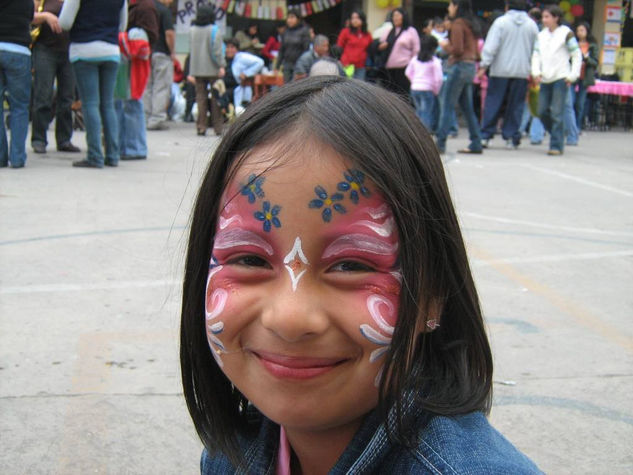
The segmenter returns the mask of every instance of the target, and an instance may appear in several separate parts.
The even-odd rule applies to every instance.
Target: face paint
[[[304,269],[296,275],[295,272],[302,267],[309,264],[308,260],[305,256],[301,247],[301,239],[296,236],[292,250],[285,256],[283,261],[291,279],[292,290],[295,292],[299,281],[306,271],[308,269]]]
[[[205,293],[206,297],[205,306],[205,315],[207,340],[213,356],[220,367],[224,366],[220,355],[225,349],[224,345],[217,335],[222,333],[224,329],[224,321],[214,321],[224,310],[228,297],[228,292],[220,288],[213,290],[210,296],[211,288],[211,280],[214,274],[221,270],[222,266],[212,267],[209,273],[207,280],[207,284]]]
[[[351,252],[362,251],[381,256],[393,256],[397,251],[398,247],[397,243],[391,244],[383,240],[362,234],[348,234],[338,238],[327,247],[323,254],[323,258],[334,257],[346,252]]]
[[[214,249],[228,249],[240,246],[252,246],[260,249],[270,256],[274,254],[272,246],[257,234],[249,230],[238,228],[232,228],[227,230],[222,230],[216,235],[214,243]]]

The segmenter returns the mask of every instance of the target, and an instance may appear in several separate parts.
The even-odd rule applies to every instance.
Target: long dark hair
[[[408,14],[406,10],[400,7],[393,9],[390,15],[390,20],[393,16],[394,11],[395,12],[399,12],[403,17],[402,30],[405,30],[411,26],[411,22]],[[395,28],[391,30],[395,30]]]
[[[362,10],[358,9],[353,9],[349,16],[350,22],[350,31],[355,32],[356,32],[356,29],[351,26],[351,18],[354,13],[358,15],[361,20],[362,24],[361,25],[360,30],[363,34],[367,32],[367,25],[366,16],[364,12]]]
[[[479,19],[473,14],[471,0],[451,0],[451,4],[452,3],[457,6],[457,10],[455,18],[461,18],[465,20],[472,30],[476,38],[482,38],[482,27]]]
[[[596,43],[596,38],[592,35],[591,28],[588,22],[582,21],[577,24],[574,28],[574,33],[576,37],[577,40],[579,38],[578,37],[576,33],[578,27],[580,26],[584,26],[587,32],[586,41],[591,44],[592,43]]]
[[[418,59],[422,62],[426,62],[431,60],[438,46],[438,41],[434,36],[425,34],[420,36],[420,50],[418,55]]]
[[[390,434],[397,440],[409,445],[410,418],[404,416],[405,394],[413,394],[416,413],[450,415],[489,410],[491,397],[492,359],[477,296],[457,218],[451,201],[442,163],[432,139],[409,105],[394,94],[367,83],[331,76],[319,76],[291,83],[270,93],[250,106],[228,130],[213,155],[199,190],[193,212],[184,273],[180,342],[181,373],[186,402],[197,431],[205,446],[212,453],[221,451],[237,466],[242,458],[237,441],[238,436],[252,433],[246,413],[248,402],[217,365],[208,346],[205,328],[205,288],[222,192],[250,150],[269,143],[282,144],[281,157],[291,157],[305,133],[334,150],[371,179],[391,208],[400,236],[399,260],[403,277],[398,319],[389,351],[386,356],[378,412],[384,419],[393,407],[396,423]],[[439,316],[441,326],[425,333],[426,322]]]

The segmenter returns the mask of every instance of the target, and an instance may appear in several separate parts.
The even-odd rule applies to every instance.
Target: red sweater
[[[343,48],[343,53],[341,59],[342,64],[346,66],[352,64],[357,68],[364,68],[366,63],[367,55],[367,50],[372,41],[372,35],[366,32],[364,33],[360,31],[353,34],[349,28],[344,28],[340,33],[337,41],[337,45]]]

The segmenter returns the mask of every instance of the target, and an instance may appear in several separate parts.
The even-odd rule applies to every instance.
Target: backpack
[[[211,31],[211,58],[213,62],[217,65],[221,64],[220,63],[217,59],[214,54],[214,49],[215,39],[219,28],[217,25],[213,25]],[[225,57],[226,46],[224,41],[222,41],[222,57]]]

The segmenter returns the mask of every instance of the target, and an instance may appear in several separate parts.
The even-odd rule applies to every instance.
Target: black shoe
[[[57,151],[63,152],[67,152],[76,153],[81,152],[80,148],[76,146],[70,142],[67,142],[67,143],[60,145],[57,147]]]
[[[120,160],[128,161],[131,160],[141,160],[146,159],[146,156],[134,156],[122,155],[121,157],[120,155]]]
[[[104,163],[105,163],[106,166],[113,167],[118,167],[118,161],[108,160],[110,159],[105,159]]]
[[[39,154],[43,154],[46,153],[46,145],[41,143],[33,143],[32,146],[34,152]]]
[[[101,168],[103,167],[87,159],[82,160],[73,162],[72,166],[74,167],[89,168]]]
[[[168,130],[169,126],[163,122],[159,122],[159,123],[147,126],[146,130],[153,131],[159,131]]]

